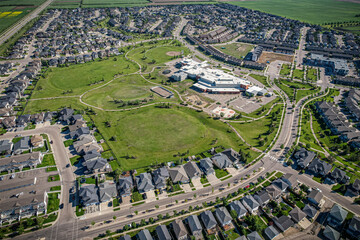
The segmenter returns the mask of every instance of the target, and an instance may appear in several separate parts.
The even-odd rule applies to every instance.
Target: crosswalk
[[[278,157],[273,156],[268,153],[264,156],[270,158],[270,160],[277,162],[280,162],[280,159],[276,158]]]

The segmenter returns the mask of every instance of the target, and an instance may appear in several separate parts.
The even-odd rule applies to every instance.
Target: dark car
[[[69,168],[70,166],[70,164],[68,164],[67,163],[66,168]]]
[[[64,203],[63,203],[59,205],[59,209],[63,209],[64,205]]]

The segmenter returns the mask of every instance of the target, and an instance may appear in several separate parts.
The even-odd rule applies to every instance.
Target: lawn
[[[81,157],[82,156],[76,155],[78,156],[75,156],[71,158],[70,159],[71,165],[75,165],[80,161]]]
[[[304,72],[303,70],[295,69],[293,71],[292,77],[296,79],[301,80],[304,78]]]
[[[142,193],[141,195],[139,192],[135,191],[133,191],[131,197],[131,199],[133,203],[135,202],[142,201],[143,199]]]
[[[105,86],[90,92],[85,95],[82,99],[85,102],[94,106],[100,107],[104,109],[116,109],[124,107],[132,107],[149,103],[159,102],[176,101],[176,98],[170,99],[165,99],[152,92],[151,92],[150,88],[156,86],[151,84],[147,82],[139,75],[132,75],[124,77],[115,80],[109,84]]]
[[[216,168],[215,169],[215,174],[218,179],[222,178],[228,175],[230,174],[226,171],[222,169]]]
[[[60,185],[58,186],[54,186],[50,188],[50,191],[60,191],[61,190],[61,186]]]
[[[207,178],[205,177],[207,176],[202,175],[200,180],[203,185],[208,183],[209,182]]]
[[[234,240],[240,237],[240,235],[239,234],[235,232],[235,229],[232,229],[228,230],[224,232],[223,233],[223,234],[225,238],[226,239],[230,240]]]
[[[232,125],[239,133],[245,140],[248,143],[252,146],[256,147],[264,151],[269,145],[275,136],[280,123],[280,119],[282,114],[283,105],[276,105],[272,110],[270,114],[267,116],[258,120],[246,123],[232,123]]]
[[[52,166],[56,164],[55,163],[54,156],[51,154],[48,154],[44,155],[44,156],[41,164],[37,165],[37,168],[48,166]]]
[[[65,107],[76,109],[85,109],[86,106],[81,104],[78,99],[80,98],[78,97],[71,97],[69,98],[52,99],[42,100],[30,100],[26,106],[25,111],[24,109],[24,114],[31,114],[40,112],[51,111],[55,111],[61,109]]]
[[[359,19],[355,16],[360,12],[360,5],[356,3],[352,2],[332,0],[304,0],[300,1],[294,0],[259,0],[255,1],[233,1],[228,3],[261,11],[276,15],[311,23],[316,24],[321,24],[329,22],[357,21]]]
[[[324,151],[322,149],[317,143],[312,133],[310,126],[310,116],[307,110],[306,109],[303,113],[301,129],[300,142],[304,143],[305,145],[310,144],[310,148],[311,147],[320,151]]]
[[[124,170],[128,170],[147,166],[152,164],[170,161],[175,161],[182,157],[194,155],[216,146],[232,147],[237,150],[239,149],[239,141],[241,142],[226,124],[212,119],[204,113],[200,113],[193,110],[181,107],[173,107],[169,109],[150,107],[128,112],[103,112],[92,117],[97,127],[107,141],[114,153],[119,165]],[[104,123],[108,121],[112,127],[109,127]],[[244,151],[247,152],[244,146]]]
[[[281,98],[280,97],[276,97],[275,99],[264,105],[263,105],[259,108],[251,113],[247,114],[241,114],[249,117],[258,118],[264,115],[269,111],[271,107],[273,107],[275,103],[277,103],[281,102]]]
[[[254,74],[250,74],[249,76],[255,79],[261,83],[266,87],[270,88],[271,87],[268,83],[267,81],[267,77],[265,76],[258,75]]]
[[[60,199],[58,197],[59,193],[48,193],[48,200],[47,213],[50,213],[55,211],[58,210],[60,202]]]
[[[88,184],[96,184],[96,179],[93,177],[87,177],[89,178],[85,178],[85,183]]]
[[[54,167],[50,167],[46,168],[46,172],[57,171],[58,170],[56,166]]]
[[[317,81],[317,69],[315,68],[308,67],[307,70],[306,74],[306,78],[308,81],[315,82]]]
[[[280,71],[280,75],[287,76],[290,74],[291,69],[289,64],[283,64]]]
[[[115,74],[125,74],[132,73],[138,70],[138,66],[133,62],[126,60],[124,56],[118,56],[112,57],[106,60],[100,60],[76,65],[76,64],[66,67],[50,68],[45,74],[45,78],[40,77],[35,90],[32,96],[33,99],[60,96],[72,96],[81,94],[90,89],[98,86],[113,79]],[[114,59],[118,59],[115,62]]]
[[[240,43],[230,43],[232,44],[220,45],[215,45],[213,46],[222,52],[231,56],[233,56],[240,59],[245,57],[254,47],[254,46],[250,44]]]
[[[65,147],[69,147],[69,146],[73,145],[74,140],[73,139],[69,139],[69,140],[64,141],[64,145]]]
[[[48,182],[59,181],[60,181],[60,177],[58,173],[57,175],[52,175],[48,177]]]

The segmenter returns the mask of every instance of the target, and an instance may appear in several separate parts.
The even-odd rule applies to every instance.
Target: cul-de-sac
[[[0,239],[29,240],[262,240],[360,240],[360,1],[352,0],[118,0],[0,0]]]

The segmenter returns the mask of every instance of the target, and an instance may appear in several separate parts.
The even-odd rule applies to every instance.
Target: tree
[[[158,214],[160,215],[157,215],[158,220],[162,220],[163,219],[163,215],[162,214]]]
[[[191,206],[189,206],[189,211],[192,212],[193,211],[193,207]]]
[[[95,221],[92,221],[91,224],[93,227],[95,225]]]
[[[106,235],[109,236],[111,235],[111,231],[110,230],[106,230]]]
[[[141,226],[145,226],[146,224],[146,223],[145,219],[142,219],[140,223]]]
[[[40,217],[37,217],[36,220],[38,228],[41,229],[43,227],[44,219]]]
[[[135,215],[138,215],[138,211],[136,210],[134,211]]]
[[[150,223],[154,223],[155,222],[154,218],[150,217],[149,220]]]
[[[154,207],[158,209],[159,207],[159,205],[154,205],[156,206]]]
[[[113,218],[114,222],[115,221],[117,217],[114,215]]]
[[[198,197],[197,196],[196,192],[194,195],[194,198]]]
[[[236,211],[235,210],[231,210],[230,212],[230,216],[231,215],[233,219],[237,219],[238,215]]]

